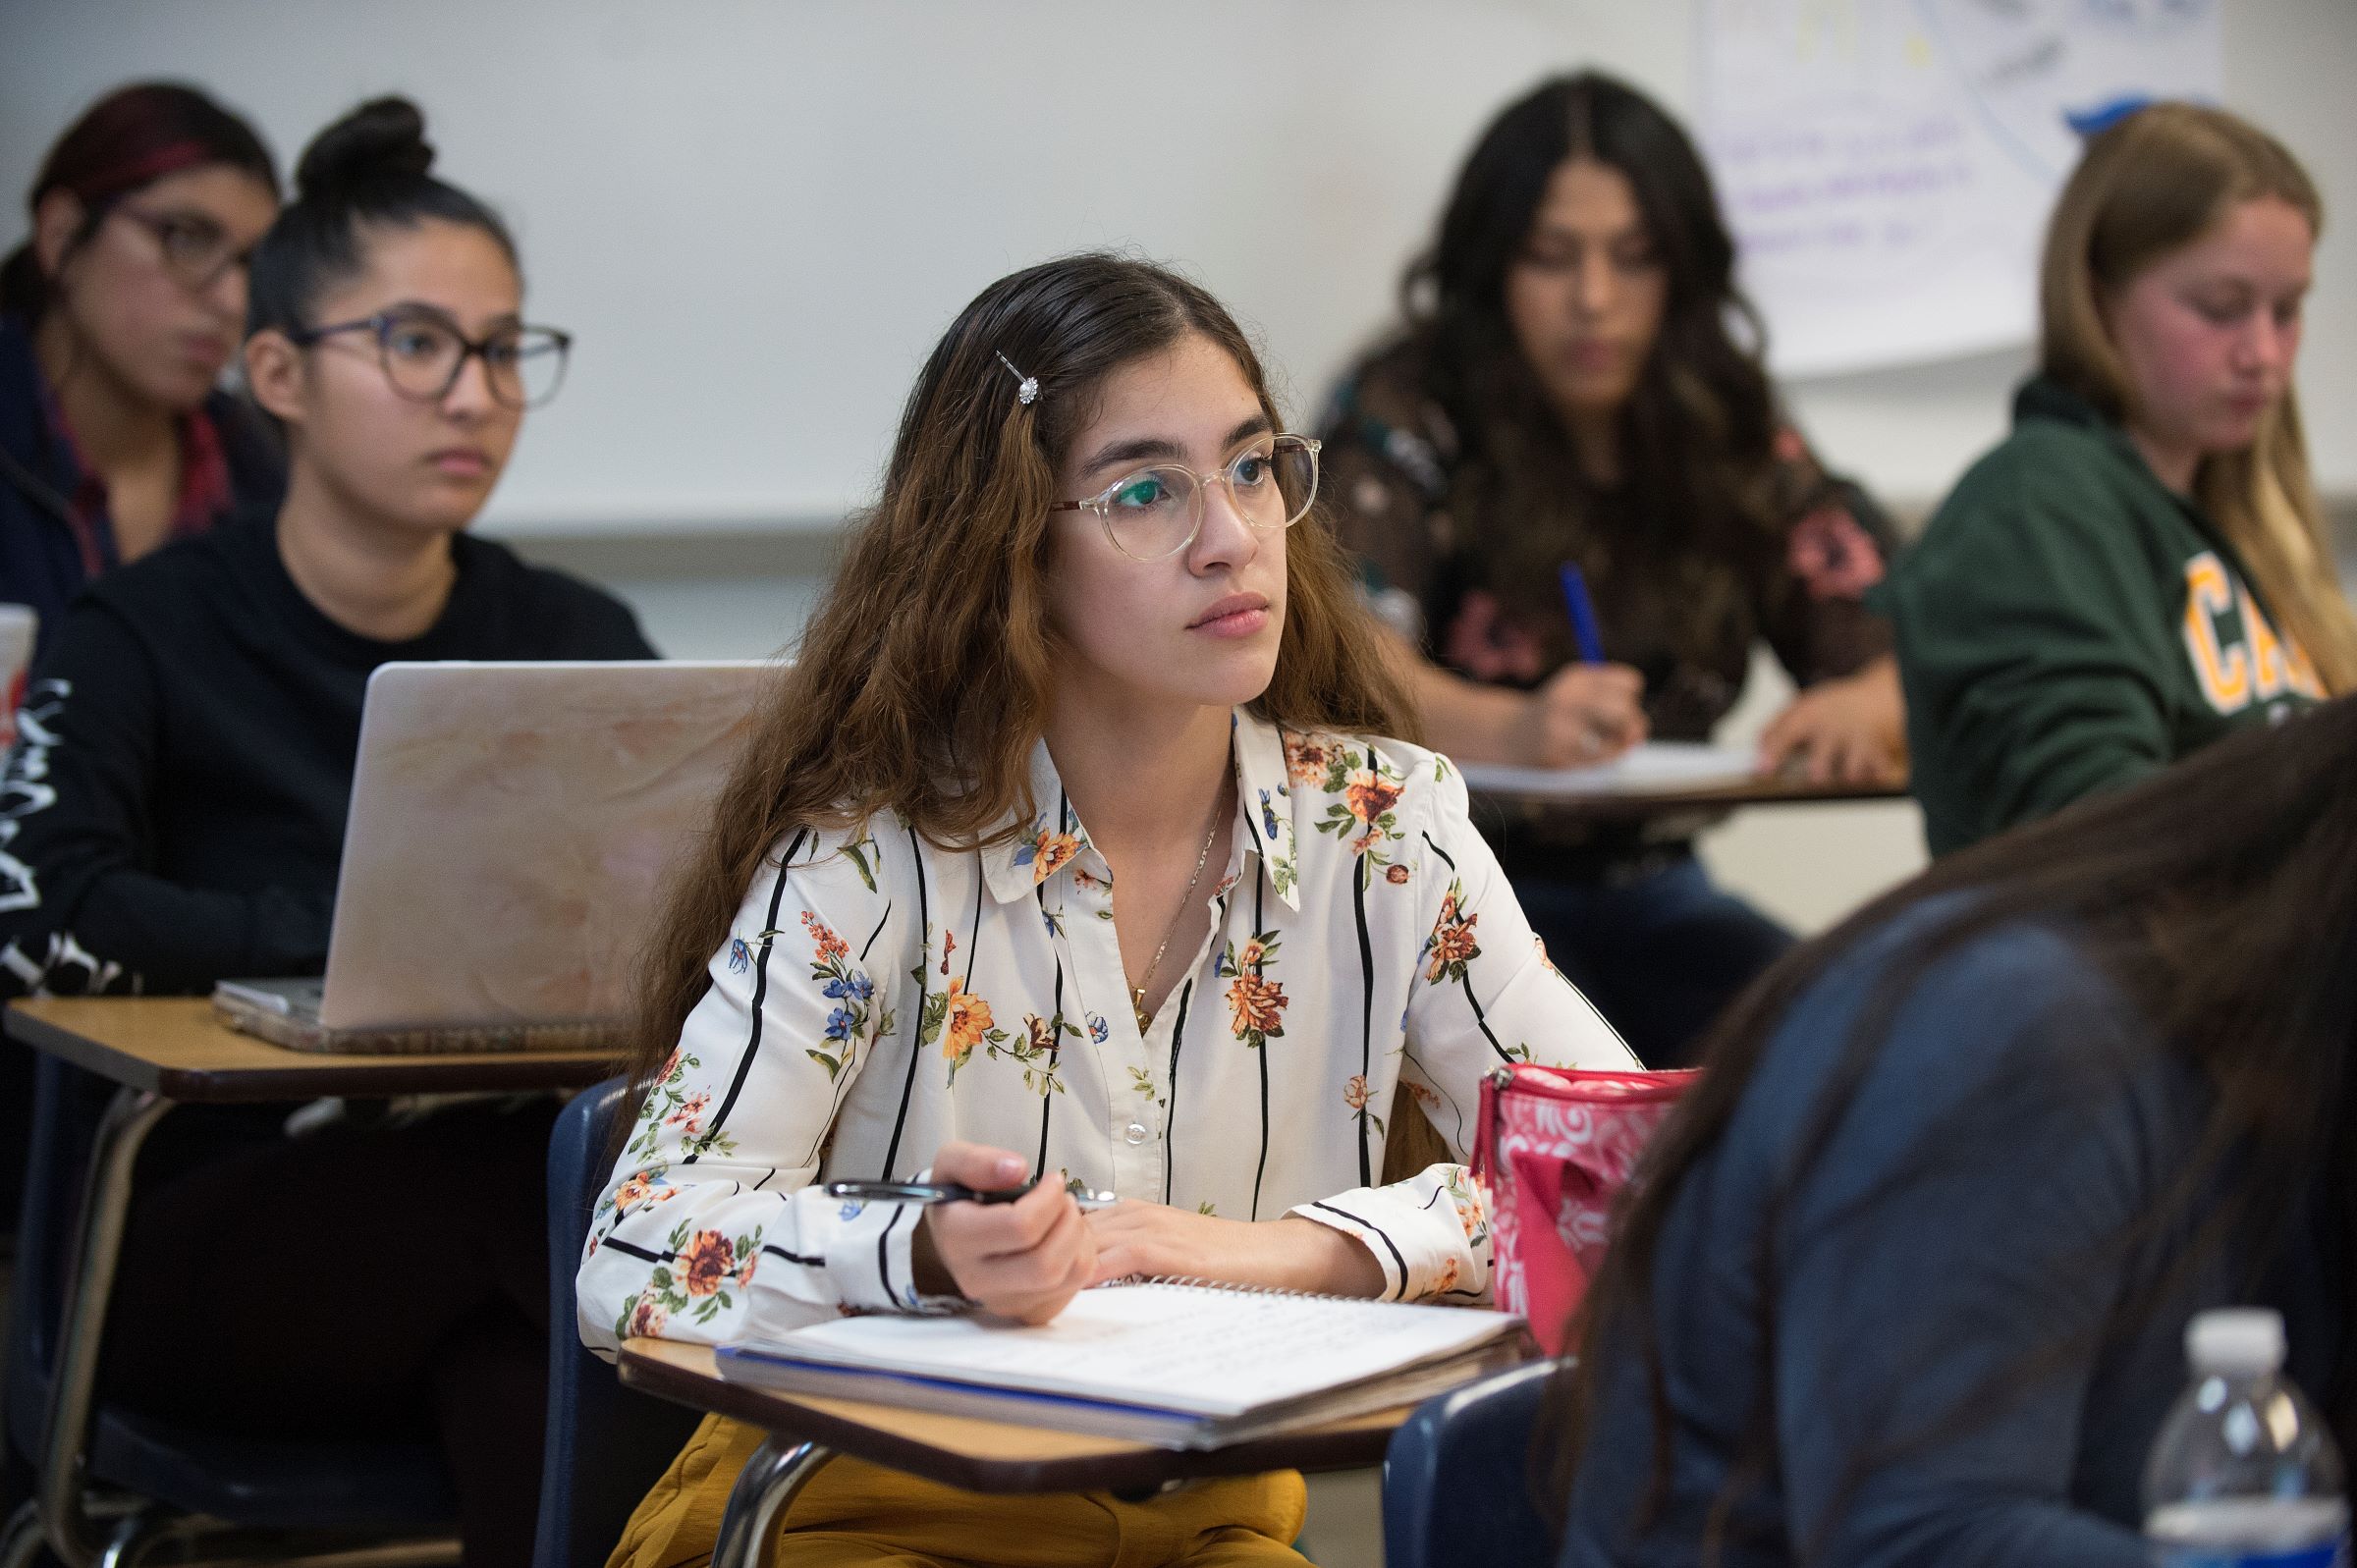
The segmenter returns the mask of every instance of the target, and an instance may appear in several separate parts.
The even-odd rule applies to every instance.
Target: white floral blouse
[[[1289,733],[1239,710],[1233,730],[1240,804],[1204,946],[1141,1038],[1112,925],[1111,873],[1068,802],[1044,743],[1032,761],[1039,816],[1017,839],[978,851],[942,851],[886,814],[857,837],[796,833],[753,885],[598,1207],[578,1274],[579,1329],[594,1348],[636,1334],[713,1341],[772,1334],[846,1310],[934,1311],[909,1271],[914,1208],[828,1200],[820,1180],[913,1175],[953,1137],[1022,1151],[1051,1178],[1242,1220],[1296,1215],[1359,1237],[1383,1268],[1389,1297],[1481,1299],[1489,1286],[1486,1205],[1461,1164],[1435,1164],[1409,1181],[1377,1186],[1395,1095],[1412,1096],[1460,1160],[1469,1152],[1480,1075],[1504,1060],[1628,1068],[1634,1059],[1606,1022],[1546,960],[1490,850],[1468,821],[1465,785],[1446,758],[1398,742]]]

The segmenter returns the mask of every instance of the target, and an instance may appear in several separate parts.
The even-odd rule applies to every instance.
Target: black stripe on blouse
[[[1260,1150],[1256,1169],[1250,1217],[1257,1220],[1261,1190],[1270,1142],[1269,1067],[1268,1063],[1269,1048],[1264,1034],[1262,1045],[1256,1054],[1259,1058],[1260,1124]],[[1263,894],[1267,879],[1265,874],[1255,880],[1252,937],[1257,938],[1262,931]]]
[[[1390,1255],[1398,1272],[1398,1294],[1402,1298],[1406,1297],[1408,1286],[1408,1271],[1402,1256],[1391,1238],[1378,1226],[1358,1216],[1323,1201],[1315,1201],[1310,1206],[1349,1220],[1376,1236]]]
[[[901,1099],[881,1174],[882,1179],[891,1179],[910,1104],[918,1057],[922,1052],[922,1018],[929,992],[929,923],[927,880],[922,852],[912,826],[907,831],[915,873],[919,909],[920,956],[915,972],[920,987],[917,1008],[908,1032],[909,1054]]]
[[[1362,974],[1362,1038],[1360,1082],[1363,1092],[1371,1078],[1372,995],[1374,980],[1372,948],[1365,902],[1367,885],[1371,877],[1372,861],[1362,854],[1352,880],[1353,909]],[[1371,1121],[1364,1098],[1355,1114],[1358,1125],[1359,1185],[1373,1185],[1373,1167],[1370,1147]]]
[[[750,1004],[750,1020],[747,1040],[730,1087],[707,1131],[699,1136],[704,1147],[709,1147],[725,1124],[748,1077],[751,1065],[759,1051],[763,1032],[768,961],[777,933],[777,925],[788,881],[788,869],[808,836],[806,830],[799,830],[780,861],[756,962],[756,978]],[[682,1164],[693,1164],[700,1157],[701,1149],[684,1155]]]
[[[1190,975],[1183,984],[1176,1017],[1170,1054],[1164,1146],[1166,1172],[1164,1204],[1171,1205],[1175,1176],[1175,1136],[1178,1096],[1178,1072],[1180,1048],[1195,977]]]

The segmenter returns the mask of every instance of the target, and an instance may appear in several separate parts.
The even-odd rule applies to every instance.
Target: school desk
[[[162,1117],[181,1105],[298,1103],[323,1097],[378,1099],[414,1094],[527,1091],[585,1086],[615,1071],[612,1053],[506,1053],[386,1055],[346,1055],[293,1052],[236,1032],[217,1022],[205,999],[43,999],[11,1002],[4,1019],[6,1037],[68,1061],[119,1086],[94,1138],[60,1319],[61,1336],[40,1448],[36,1495],[42,1531],[62,1560],[77,1567],[98,1560],[105,1525],[86,1511],[81,1484],[100,1350],[138,1152]]]
[[[1291,1469],[1306,1471],[1356,1469],[1380,1463],[1393,1433],[1414,1412],[1411,1404],[1344,1420],[1306,1424],[1298,1430],[1208,1451],[1175,1451],[1129,1441],[816,1395],[776,1393],[722,1379],[711,1347],[635,1338],[622,1345],[618,1368],[624,1385],[765,1429],[770,1433],[734,1485],[711,1561],[713,1568],[761,1568],[785,1508],[806,1481],[839,1452],[968,1490],[1011,1493],[1149,1487],[1173,1481]]]
[[[1714,816],[1742,807],[1905,799],[1909,795],[1904,784],[1815,784],[1780,777],[1755,780],[1727,785],[1643,792],[1578,793],[1536,787],[1526,789],[1479,784],[1470,774],[1467,781],[1478,819],[1484,808],[1545,814],[1552,818],[1593,821],[1647,819],[1692,813]]]

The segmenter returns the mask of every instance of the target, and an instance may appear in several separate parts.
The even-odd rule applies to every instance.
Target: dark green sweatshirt
[[[1906,700],[1913,792],[1923,807],[1931,852],[1944,853],[2110,786],[2131,782],[2247,724],[2275,721],[2324,695],[2308,657],[2276,631],[2232,552],[2200,509],[2160,482],[2123,432],[2064,388],[2041,379],[2028,382],[2015,398],[2013,433],[1970,469],[1870,602],[1891,618]]]

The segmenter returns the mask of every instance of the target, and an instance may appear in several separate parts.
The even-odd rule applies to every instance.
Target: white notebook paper
[[[1688,742],[1644,742],[1603,765],[1571,769],[1546,769],[1494,764],[1466,763],[1458,765],[1470,791],[1563,799],[1683,793],[1735,786],[1758,778],[1756,758],[1749,750]]]
[[[1466,1362],[1467,1354],[1519,1339],[1521,1320],[1499,1312],[1245,1291],[1178,1281],[1106,1286],[1080,1293],[1051,1324],[1025,1325],[980,1316],[934,1318],[877,1315],[831,1320],[772,1340],[725,1347],[719,1361],[724,1376],[773,1387],[837,1392],[827,1374],[837,1370],[865,1375],[864,1385],[838,1391],[917,1407],[986,1413],[971,1402],[934,1397],[941,1385],[1015,1396],[1035,1403],[1115,1406],[1129,1414],[1114,1425],[1037,1407],[1023,1413],[1040,1424],[1158,1437],[1154,1414],[1176,1418],[1175,1430],[1213,1432],[1276,1413],[1332,1415],[1417,1398],[1437,1389],[1423,1372]],[[1328,1397],[1353,1390],[1371,1397],[1337,1402]],[[1487,1363],[1437,1384],[1450,1387]]]

